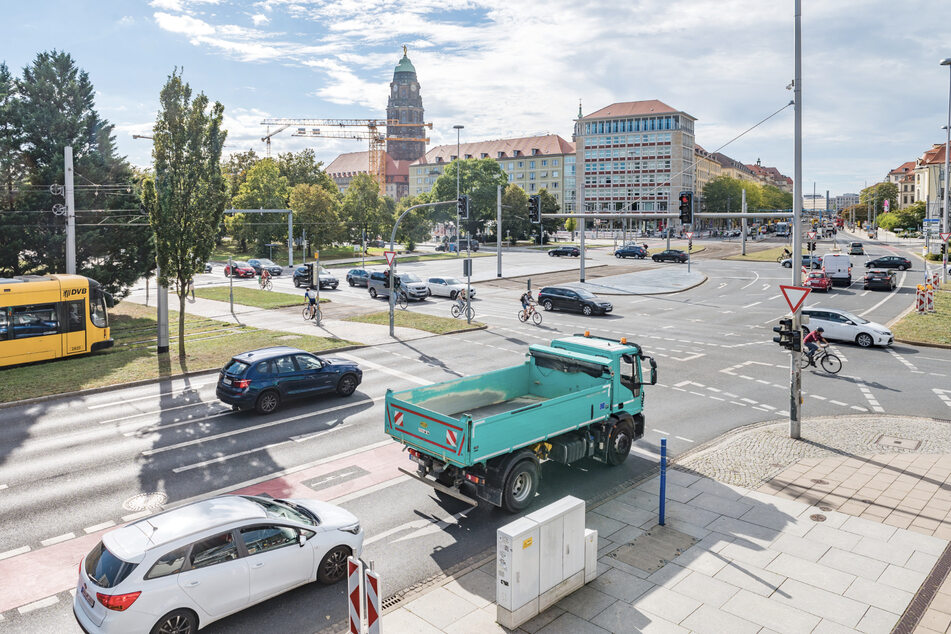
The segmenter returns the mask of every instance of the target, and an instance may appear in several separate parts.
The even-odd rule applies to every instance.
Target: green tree
[[[286,177],[281,176],[277,163],[272,159],[262,159],[255,163],[248,171],[246,179],[239,187],[238,193],[233,197],[231,202],[234,209],[287,209],[290,191]],[[253,250],[256,255],[263,256],[268,253],[267,243],[287,241],[286,217],[273,214],[237,213],[227,220],[227,225],[232,237],[240,242],[242,250],[248,249],[249,243],[255,244]]]
[[[899,195],[898,185],[890,182],[881,182],[865,188],[860,191],[860,204],[867,206],[871,201],[873,216],[875,213],[884,214],[884,201],[889,199],[890,209],[897,209],[898,193]]]
[[[577,231],[578,223],[577,218],[567,218],[564,225],[567,231],[571,232],[571,239],[574,240],[574,232]]]
[[[323,164],[317,160],[313,149],[308,148],[296,153],[282,153],[278,155],[277,164],[281,175],[287,179],[288,186],[292,188],[300,184],[322,185],[328,192],[334,192],[339,198],[339,189],[328,174],[321,169]]]
[[[550,234],[555,232],[562,224],[562,220],[554,218],[544,218],[548,214],[560,213],[560,206],[555,197],[545,189],[543,189],[539,192],[540,210],[542,217],[542,225],[545,233]]]
[[[185,357],[184,323],[186,295],[195,273],[202,269],[214,245],[216,230],[222,219],[226,203],[226,181],[221,170],[221,152],[227,133],[221,127],[224,109],[219,101],[209,107],[209,99],[202,93],[193,99],[190,86],[183,82],[179,71],[173,71],[160,94],[160,108],[153,130],[153,155],[155,178],[145,182],[143,196],[154,235],[157,260],[161,270],[160,283],[170,286],[174,283],[179,300],[179,357]]]
[[[240,186],[246,181],[248,172],[260,159],[252,148],[245,152],[237,152],[230,155],[227,162],[223,163],[222,171],[227,180],[229,197],[237,196]]]
[[[703,195],[707,212],[722,213],[742,211],[742,191],[746,189],[747,206],[749,210],[758,210],[762,208],[761,192],[758,184],[747,181],[743,181],[726,176],[721,176],[705,184],[703,191]]]
[[[343,221],[345,233],[350,242],[354,244],[362,244],[361,232],[365,231],[370,239],[380,236],[384,239],[388,239],[392,229],[394,220],[392,211],[386,198],[380,195],[380,191],[376,182],[367,173],[359,173],[351,181],[341,202],[340,215]]]
[[[126,160],[117,154],[112,124],[101,118],[95,109],[95,89],[86,72],[80,69],[68,53],[54,51],[39,53],[16,83],[16,95],[11,106],[15,112],[15,125],[19,126],[20,159],[27,172],[26,187],[16,201],[17,208],[27,210],[49,210],[64,202],[63,196],[50,193],[50,185],[64,183],[64,147],[73,147],[75,195],[76,215],[76,271],[98,280],[110,293],[122,297],[136,280],[153,269],[151,233],[145,225],[138,195],[134,188],[132,169]],[[66,271],[64,218],[50,214],[18,214],[24,232],[10,241],[7,233],[0,242],[17,251],[14,261],[8,251],[0,260],[14,270],[42,273]]]
[[[302,236],[306,233],[308,242],[318,250],[324,246],[330,244],[339,239],[343,232],[343,228],[339,215],[340,204],[338,199],[322,185],[316,184],[301,183],[291,189],[289,206],[293,211],[293,217],[295,230],[300,231]]]
[[[925,216],[926,207],[924,201],[919,201],[907,207],[879,215],[878,220],[878,225],[887,230],[904,229],[913,230],[920,227]]]
[[[434,200],[439,201],[456,200],[456,171],[459,170],[460,192],[470,197],[470,210],[469,221],[464,225],[467,232],[478,233],[484,230],[485,222],[496,219],[497,186],[506,187],[507,177],[500,164],[495,159],[485,159],[474,159],[456,160],[447,165],[443,173],[437,179],[432,190]],[[443,222],[455,222],[456,209],[447,205],[443,207],[437,207],[437,214],[434,219]]]
[[[792,199],[792,194],[784,191],[772,185],[761,185],[761,209],[770,210],[790,210],[793,208]]]
[[[433,208],[421,208],[409,212],[401,221],[397,234],[397,239],[406,245],[407,250],[414,251],[417,244],[431,238],[434,223],[433,219],[434,215]],[[432,202],[431,193],[422,193],[415,196],[404,197],[397,205],[395,214],[397,218],[410,207],[421,204]]]
[[[19,115],[15,80],[5,63],[0,63],[0,211],[11,212],[16,209],[16,192],[24,181],[26,173],[21,151],[23,133]],[[19,258],[19,254],[24,241],[25,231],[21,224],[29,221],[26,214],[0,213],[0,235],[4,236],[0,244],[0,270],[15,274],[22,273]]]
[[[528,219],[528,196],[522,188],[514,184],[509,184],[503,189],[502,202],[502,226],[503,238],[510,235],[513,240],[524,239],[530,234],[531,224]]]

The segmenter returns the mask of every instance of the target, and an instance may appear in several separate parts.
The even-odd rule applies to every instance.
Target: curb
[[[941,349],[951,349],[951,344],[942,344],[926,342],[921,342],[912,340],[900,339],[896,338],[894,342],[898,342],[921,347],[925,347]]]

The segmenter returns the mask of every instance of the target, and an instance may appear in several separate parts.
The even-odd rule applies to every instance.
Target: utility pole
[[[457,132],[457,147],[456,163],[457,186],[456,199],[460,198],[460,177],[462,161],[461,162],[460,147],[460,139],[461,129],[464,129],[464,125],[456,125],[452,126]],[[456,222],[456,248],[457,258],[460,254],[460,246],[461,232],[459,211],[457,205]]]
[[[793,226],[793,260],[791,268],[793,286],[801,286],[801,269],[800,265],[802,232],[801,220],[802,214],[802,114],[801,29],[801,0],[795,0],[794,83],[794,165]],[[791,382],[790,391],[790,412],[789,435],[791,439],[799,439],[801,435],[801,378],[800,359],[801,351],[791,350],[790,359]],[[801,311],[797,309],[792,316],[792,330],[801,336]]]
[[[502,275],[501,233],[502,231],[502,189],[501,185],[497,185],[497,224],[496,228],[497,238],[497,277],[501,279]]]
[[[946,129],[946,136],[944,170],[944,187],[942,225],[942,232],[946,237],[948,232],[951,231],[951,223],[949,223],[949,184],[951,184],[951,177],[949,177],[949,150],[951,150],[951,83],[949,83],[949,95],[948,118]],[[941,279],[943,283],[947,281],[948,261],[948,241],[944,239],[941,243],[943,255],[942,260]],[[947,66],[951,69],[951,57],[941,60],[940,65]]]
[[[747,220],[745,216],[747,211],[746,194],[746,189],[744,188],[741,195],[741,213],[745,215],[741,218],[741,255],[746,255]]]
[[[76,248],[75,225],[74,180],[73,153],[73,148],[67,145],[64,150],[65,170],[64,169],[65,192],[67,241],[66,244],[66,274],[76,274]]]
[[[157,354],[167,354],[169,351],[169,325],[168,302],[168,288],[158,283],[157,304]],[[157,265],[156,270],[157,279],[161,277],[161,269]]]

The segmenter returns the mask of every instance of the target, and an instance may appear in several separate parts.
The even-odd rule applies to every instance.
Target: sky
[[[263,118],[384,118],[389,83],[405,43],[418,74],[432,144],[455,143],[454,124],[464,125],[464,142],[551,133],[570,139],[579,104],[586,115],[614,102],[656,99],[696,117],[696,142],[713,152],[792,100],[789,85],[794,75],[794,0],[270,0],[35,0],[0,0],[5,26],[0,55],[16,75],[42,50],[68,51],[94,82],[99,114],[116,125],[117,148],[136,165],[150,165],[150,144],[131,135],[149,133],[155,119],[159,90],[176,66],[193,89],[223,103],[229,136],[225,154],[250,149],[265,154]],[[802,0],[803,194],[855,192],[945,139],[951,76],[938,61],[951,56],[951,3],[944,0]],[[790,107],[719,151],[748,164],[757,161],[793,176],[793,111]],[[312,148],[326,164],[341,152],[366,150],[362,141],[296,138],[286,131],[273,138],[272,153]]]

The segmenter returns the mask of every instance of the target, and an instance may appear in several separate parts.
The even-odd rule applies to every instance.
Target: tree
[[[202,269],[214,246],[216,230],[222,219],[227,199],[225,178],[221,170],[221,154],[227,132],[221,128],[224,108],[219,101],[209,107],[209,100],[202,92],[193,99],[191,87],[182,81],[181,75],[176,69],[169,77],[160,94],[160,108],[153,130],[153,154],[155,178],[145,182],[143,196],[154,235],[157,261],[161,271],[158,282],[169,287],[174,282],[179,302],[179,357],[185,357],[184,325],[186,296],[195,273]]]
[[[228,193],[229,197],[233,197],[237,195],[241,184],[243,184],[247,178],[247,173],[260,159],[252,148],[245,152],[237,152],[230,155],[227,162],[223,164],[222,170],[228,182]]]
[[[761,209],[768,210],[790,210],[793,208],[792,199],[792,194],[784,191],[775,186],[766,184],[761,186]]]
[[[736,212],[742,212],[742,191],[746,189],[747,206],[749,210],[757,210],[762,208],[760,186],[755,183],[743,181],[726,176],[720,176],[704,185],[703,196],[707,212],[719,213]]]
[[[523,239],[528,236],[531,229],[531,224],[528,218],[528,196],[522,188],[514,184],[509,184],[503,189],[502,202],[502,227],[503,237],[510,235],[514,240]]]
[[[574,232],[577,230],[578,222],[576,218],[569,218],[565,220],[565,229],[571,233],[571,239],[574,240]]]
[[[456,170],[459,169],[460,185],[460,192],[469,196],[470,202],[469,222],[464,226],[469,233],[480,233],[484,228],[485,222],[496,219],[497,186],[505,187],[507,183],[507,176],[498,162],[490,158],[458,160],[451,162],[437,179],[432,190],[434,201],[456,200]],[[448,206],[439,207],[434,220],[454,223],[456,215],[455,208]]]
[[[889,199],[890,209],[897,209],[897,204],[899,191],[897,183],[885,182],[881,182],[865,188],[860,191],[860,204],[867,206],[871,202],[873,215],[884,213],[884,201]]]
[[[878,225],[887,230],[903,229],[914,230],[920,227],[925,216],[926,206],[924,201],[919,201],[907,207],[879,215],[878,220]]]
[[[366,231],[368,238],[379,236],[388,239],[393,226],[394,218],[385,198],[380,193],[378,184],[367,173],[359,173],[351,181],[342,200],[340,211],[346,234],[350,242],[357,244],[362,243],[362,232]]]
[[[79,274],[95,278],[112,294],[122,297],[136,280],[153,269],[151,233],[146,226],[128,162],[117,154],[112,124],[101,118],[95,109],[95,90],[86,72],[81,70],[68,53],[54,51],[39,53],[16,83],[16,97],[6,105],[13,110],[12,126],[20,128],[14,143],[20,146],[13,159],[26,173],[25,186],[15,202],[17,209],[46,211],[64,202],[63,196],[50,193],[50,185],[64,183],[64,147],[73,147],[76,215],[76,269]],[[23,233],[17,236],[4,235],[5,253],[0,258],[0,265],[9,272],[62,272],[66,270],[64,218],[48,213],[16,214]]]
[[[434,208],[420,208],[407,213],[400,223],[396,238],[407,246],[407,250],[414,251],[417,244],[428,239],[432,235]],[[396,209],[396,217],[412,206],[431,202],[431,193],[422,193],[415,196],[408,196],[400,200]]]
[[[289,206],[293,211],[293,215],[295,228],[299,228],[302,235],[306,234],[309,243],[319,250],[322,246],[327,245],[337,240],[342,235],[342,226],[339,216],[339,200],[322,185],[301,183],[291,189]]]
[[[323,163],[316,160],[314,150],[308,148],[296,153],[283,153],[278,155],[277,164],[281,175],[287,179],[288,186],[292,188],[300,184],[320,185],[330,192],[334,192],[339,198],[339,189],[328,174],[321,169]]]
[[[234,209],[286,209],[290,192],[286,177],[281,176],[277,163],[272,159],[262,159],[254,164],[248,171],[246,180],[239,186],[238,193],[232,198],[231,203]],[[227,220],[227,226],[233,238],[239,240],[242,250],[248,249],[248,242],[254,242],[254,254],[262,256],[268,252],[266,245],[273,242],[286,242],[287,236],[286,217],[269,214],[238,213]]]
[[[16,192],[25,177],[25,168],[23,164],[21,151],[22,139],[22,127],[20,122],[15,80],[5,63],[0,63],[0,211],[11,212],[16,209]],[[0,271],[7,271],[13,274],[21,274],[19,254],[24,242],[25,230],[20,224],[28,220],[25,214],[1,213],[0,218],[0,233],[4,238],[0,247]]]
[[[562,223],[561,219],[551,218],[545,218],[546,214],[560,213],[560,206],[555,197],[545,189],[543,189],[539,192],[540,210],[542,217],[542,226],[545,233],[550,234],[555,232]]]

